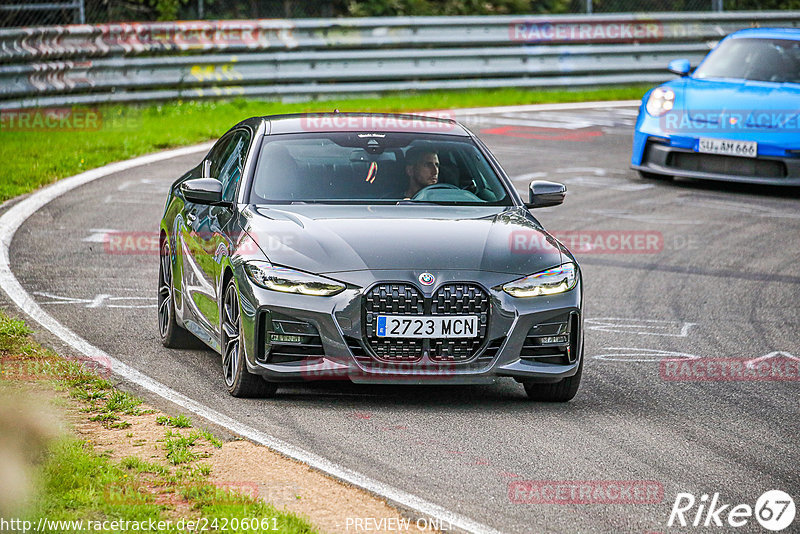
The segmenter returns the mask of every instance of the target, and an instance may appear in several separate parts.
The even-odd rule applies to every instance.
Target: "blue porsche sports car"
[[[681,77],[650,90],[643,98],[635,129],[631,165],[645,178],[681,177],[777,185],[800,185],[800,29],[742,29],[725,37],[693,71],[688,60],[678,59],[669,63],[669,70]]]

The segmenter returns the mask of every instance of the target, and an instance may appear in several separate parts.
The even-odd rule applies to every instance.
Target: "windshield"
[[[402,133],[312,133],[266,136],[260,152],[250,195],[250,203],[322,202],[333,203],[378,203],[423,202],[462,205],[512,205],[512,201],[501,181],[477,146],[467,137]]]
[[[704,61],[693,74],[693,78],[731,78],[760,81],[800,83],[800,41],[793,40],[740,38],[723,41]]]

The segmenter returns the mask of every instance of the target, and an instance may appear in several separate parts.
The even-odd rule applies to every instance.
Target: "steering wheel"
[[[411,198],[411,200],[417,200],[419,196],[429,191],[443,189],[451,189],[462,190],[461,188],[452,184],[446,183],[437,183],[424,187],[415,193]]]

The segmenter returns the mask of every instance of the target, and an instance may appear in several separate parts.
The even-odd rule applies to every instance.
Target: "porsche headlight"
[[[660,116],[674,108],[675,93],[671,90],[658,87],[652,91],[646,104],[646,109],[649,114],[656,117]]]
[[[566,292],[574,288],[577,282],[577,269],[574,263],[568,262],[558,267],[539,272],[503,285],[503,290],[510,295],[514,297],[533,297],[543,295],[552,295]]]
[[[339,282],[287,268],[275,266],[267,262],[251,262],[244,265],[246,273],[253,282],[259,286],[268,289],[288,293],[295,293],[314,296],[332,296],[341,292],[347,287]]]

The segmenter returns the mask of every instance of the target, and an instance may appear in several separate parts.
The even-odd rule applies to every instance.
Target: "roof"
[[[763,38],[800,40],[800,28],[748,28],[733,33],[728,36],[730,38]]]
[[[365,133],[376,132],[433,133],[463,136],[469,135],[466,129],[454,120],[427,115],[378,113],[339,112],[319,113],[275,115],[262,117],[270,123],[270,134],[280,134],[314,132],[361,132]]]

